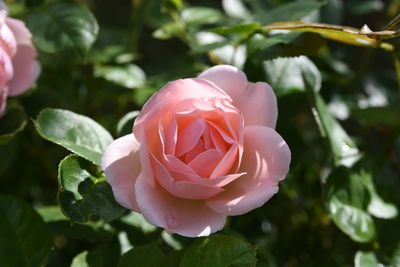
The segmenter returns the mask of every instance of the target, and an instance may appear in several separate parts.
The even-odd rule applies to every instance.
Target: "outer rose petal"
[[[13,78],[9,82],[9,92],[10,96],[18,95],[24,92],[31,87],[38,77],[40,73],[40,66],[37,61],[35,61],[36,54],[36,50],[32,47],[27,45],[19,45],[17,49],[17,53],[12,60],[13,64],[15,70]]]
[[[217,213],[205,205],[204,201],[189,200],[177,198],[164,191],[159,185],[148,183],[146,175],[143,172],[139,177],[136,183],[135,190],[136,199],[141,212],[148,222],[166,229],[167,231],[190,237],[206,236],[223,228],[226,220],[226,216]]]
[[[239,171],[248,173],[223,188],[226,190],[215,197],[206,200],[207,205],[222,214],[229,215],[238,215],[243,214],[263,205],[267,201],[278,191],[278,182],[284,178],[288,172],[291,155],[288,146],[279,134],[274,130],[270,128],[261,126],[247,126],[245,130],[244,151],[242,163]]]
[[[140,145],[133,134],[129,134],[119,138],[114,141],[106,148],[101,161],[101,166],[106,175],[107,181],[112,187],[114,196],[121,205],[129,209],[139,211],[134,195],[134,190],[135,183],[141,171],[139,151]]]
[[[0,116],[2,116],[3,115],[5,110],[8,93],[8,88],[6,87],[4,88],[0,88]]]
[[[25,25],[23,21],[16,19],[6,17],[5,22],[9,28],[10,28],[14,35],[18,45],[25,45],[32,46],[32,42],[31,40],[32,36],[30,32]]]
[[[277,117],[277,106],[276,97],[272,89],[267,83],[259,82],[255,84],[247,82],[246,76],[242,71],[235,67],[227,65],[218,65],[207,70],[198,76],[214,83],[227,92],[233,98],[233,103],[243,114],[245,126],[254,125],[269,126],[267,127],[275,128]]]

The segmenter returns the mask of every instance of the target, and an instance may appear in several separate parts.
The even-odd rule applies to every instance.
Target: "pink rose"
[[[3,115],[6,104],[6,100],[8,96],[15,96],[21,94],[31,87],[37,78],[40,72],[40,67],[38,63],[35,59],[37,52],[32,44],[30,32],[22,21],[16,19],[8,18],[5,10],[0,10],[0,116]]]
[[[263,205],[267,201],[278,191],[278,184],[287,174],[291,156],[288,146],[279,134],[274,130],[277,118],[277,107],[276,98],[270,86],[263,82],[249,83],[244,73],[235,67],[224,65],[209,68],[197,78],[177,80],[169,83],[147,101],[134,124],[133,133],[119,138],[107,147],[102,159],[102,167],[116,199],[122,206],[141,213],[150,223],[164,228],[169,232],[191,237],[208,235],[223,228],[227,216],[243,214]]]

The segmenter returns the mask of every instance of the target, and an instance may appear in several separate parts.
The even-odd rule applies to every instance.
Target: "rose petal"
[[[15,55],[17,48],[17,42],[14,35],[10,29],[6,24],[3,24],[0,29],[0,42],[1,46],[5,49],[9,56],[12,57]]]
[[[146,220],[155,225],[165,228],[167,231],[190,237],[206,236],[217,231],[222,229],[225,224],[226,216],[217,213],[205,205],[203,201],[195,200],[189,200],[177,198],[173,196],[155,184],[151,185],[145,181],[147,177],[141,175],[138,179],[135,188],[135,192],[138,205],[142,213]]]
[[[245,128],[244,152],[242,164],[240,167],[240,171],[248,173],[223,188],[226,191],[214,197],[206,200],[207,205],[222,214],[229,215],[240,215],[261,206],[278,191],[278,182],[284,178],[288,171],[291,156],[290,151],[287,145],[280,135],[274,130],[270,128],[261,126],[249,126]]]
[[[164,189],[174,196],[187,199],[205,199],[214,196],[223,191],[224,190],[219,188],[185,181],[177,181],[172,177],[168,171],[154,156],[150,155],[150,159],[153,173],[156,179]],[[143,172],[144,175],[149,176],[147,173]]]
[[[172,116],[176,106],[181,102],[187,99],[197,99],[217,97],[218,98],[230,99],[230,97],[222,90],[210,82],[202,79],[194,78],[192,79],[183,79],[174,81],[169,83],[157,93],[150,98],[143,107],[140,115],[136,118],[133,130],[137,139],[141,142],[142,138],[142,128],[145,126],[143,124],[146,120],[146,128],[150,131],[156,129],[159,121],[165,118],[169,120]],[[146,135],[147,131],[146,129],[143,133]]]
[[[228,65],[218,65],[208,69],[202,73],[197,77],[208,80],[214,83],[219,87],[224,90],[227,94],[231,96],[232,99],[235,106],[237,106],[236,104],[243,96],[243,92],[246,90],[248,83],[246,75],[240,70],[238,68]]]
[[[31,40],[32,36],[30,32],[23,21],[20,20],[7,17],[5,21],[5,22],[9,28],[10,28],[14,35],[18,45],[25,45],[32,46],[32,42]]]
[[[9,93],[12,97],[20,94],[24,92],[31,87],[38,77],[40,73],[40,66],[37,61],[35,61],[36,54],[36,50],[32,47],[27,45],[18,45],[16,54],[12,60],[15,71],[13,76],[9,83]]]
[[[119,138],[114,141],[106,148],[101,161],[101,168],[105,171],[107,182],[111,185],[115,199],[123,206],[129,209],[139,211],[134,195],[134,186],[137,178],[141,171],[139,152],[140,145],[135,138],[133,134],[130,134]]]
[[[201,118],[196,118],[188,125],[183,129],[180,132],[177,139],[176,151],[176,155],[179,157],[181,156],[195,147],[198,142],[198,141],[203,134],[205,130],[205,123],[203,119]]]
[[[248,83],[246,76],[242,71],[235,67],[226,65],[218,65],[207,70],[198,76],[201,78],[211,81],[224,90],[232,97],[233,103],[242,113],[244,118],[244,123],[246,126],[255,125],[267,126],[273,128],[275,128],[277,117],[277,108],[276,97],[270,86],[266,83],[260,82],[254,84],[252,83]]]
[[[4,49],[0,48],[0,88],[2,88],[6,87],[8,81],[13,77],[14,73],[13,65],[8,54],[7,53]],[[10,95],[10,87],[8,87],[8,95]]]
[[[2,87],[4,88],[0,88],[0,116],[2,116],[4,114],[6,106],[8,93],[8,88],[6,87]]]
[[[196,157],[190,162],[189,161],[188,166],[192,168],[199,176],[204,177],[209,177],[224,155],[219,151],[216,149],[210,149],[212,150],[205,151],[200,154]]]
[[[277,120],[278,113],[277,102],[276,97],[271,87],[267,83],[261,82],[255,83],[250,83],[246,91],[246,97],[237,106],[242,113],[244,118],[244,122],[245,126],[256,125],[266,126],[271,128],[275,128]]]

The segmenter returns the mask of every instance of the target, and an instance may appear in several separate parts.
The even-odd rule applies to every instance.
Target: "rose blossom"
[[[141,213],[150,223],[164,228],[169,232],[191,237],[208,235],[223,228],[227,216],[244,214],[262,205],[278,191],[278,183],[287,175],[291,155],[288,146],[274,128],[277,120],[277,107],[276,98],[270,86],[263,82],[249,83],[244,73],[235,67],[220,64],[207,70],[197,78],[183,79],[170,82],[147,101],[133,126],[133,133],[117,139],[107,147],[102,159],[102,167],[116,199],[122,206]]]
[[[4,9],[0,11],[0,117],[4,113],[6,105],[6,100],[8,96],[15,96],[21,94],[31,87],[39,75],[40,67],[35,58],[37,54],[36,50],[32,44],[30,32],[22,21],[7,17],[7,13]],[[4,6],[0,4],[0,8],[4,8]]]

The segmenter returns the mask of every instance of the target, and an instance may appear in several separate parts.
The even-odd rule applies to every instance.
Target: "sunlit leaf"
[[[354,259],[354,266],[357,267],[378,267],[379,265],[379,263],[374,253],[373,252],[369,252],[357,251],[357,252]]]
[[[371,47],[378,47],[388,51],[392,51],[393,47],[390,43],[380,42],[377,39],[371,38],[366,35],[361,33],[359,29],[343,26],[327,24],[317,23],[307,23],[300,21],[287,21],[285,22],[279,22],[268,25],[263,28],[269,30],[285,30],[307,32],[312,32],[320,34],[325,38],[349,44],[358,46]]]
[[[96,168],[92,164],[76,155],[70,155],[60,162],[59,169],[59,174],[58,178],[59,186],[59,192],[58,197],[61,208],[66,216],[75,222],[81,223],[85,223],[102,219],[107,222],[111,221],[122,216],[125,211],[115,200],[112,193],[111,187],[104,181],[104,176],[103,178],[96,176]]]
[[[194,25],[211,24],[215,23],[221,20],[222,19],[222,15],[220,11],[216,9],[204,7],[189,7],[182,10],[181,15],[182,19],[185,23]]]
[[[258,22],[254,22],[252,23],[236,24],[236,25],[229,27],[221,27],[210,30],[210,32],[216,33],[219,34],[236,34],[249,35],[261,28],[261,26]]]
[[[0,244],[1,266],[16,266],[21,267],[40,266],[44,266],[49,259],[51,252],[52,244],[52,240],[47,226],[42,219],[30,205],[14,197],[5,195],[0,195]]]
[[[100,125],[91,119],[87,117],[66,110],[56,109],[43,109],[35,122],[35,126],[40,135],[44,138],[50,141],[60,145],[77,154],[91,161],[96,164],[100,165],[100,159],[107,145],[111,143],[113,140],[112,136]]]
[[[164,25],[155,31],[154,31],[152,36],[157,39],[165,40],[170,39],[177,36],[183,32],[184,28],[185,27],[181,24],[176,22],[171,22],[164,24]]]
[[[314,91],[318,91],[321,86],[321,76],[319,71],[312,61],[306,57],[302,56],[294,58],[281,58],[265,61],[263,65],[265,72],[267,81],[274,89],[278,97],[295,92],[305,92],[307,84],[303,77],[308,77],[307,82],[312,84]]]
[[[126,114],[118,121],[116,129],[119,136],[125,135],[131,133],[132,133],[132,129],[134,121],[134,120],[140,113],[140,111],[132,111]]]
[[[359,242],[369,242],[375,237],[375,225],[370,215],[365,210],[366,202],[368,201],[366,189],[365,189],[362,181],[363,177],[356,174],[350,174],[346,168],[342,167],[337,169],[336,169],[329,175],[327,183],[325,186],[325,204],[331,217],[337,226],[353,240]]]
[[[112,82],[123,87],[130,88],[138,88],[143,86],[145,82],[146,78],[144,71],[136,65],[132,64],[128,64],[124,65],[118,65],[114,66],[108,65],[109,66],[103,65],[95,65],[94,72],[95,77],[99,77],[103,78],[108,81]]]

